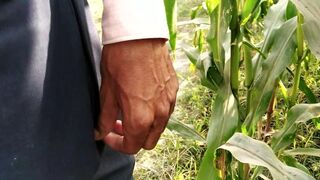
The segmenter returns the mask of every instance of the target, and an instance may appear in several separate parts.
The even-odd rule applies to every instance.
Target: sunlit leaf
[[[317,99],[313,92],[312,91],[307,85],[304,79],[304,78],[301,77],[300,79],[299,88],[306,96],[307,99],[309,103],[317,103]]]
[[[299,104],[294,106],[289,110],[286,123],[282,129],[274,135],[271,142],[271,146],[274,151],[277,152],[282,149],[285,148],[291,144],[293,139],[294,139],[296,130],[297,128],[297,123],[305,122],[311,119],[315,118],[320,117],[320,103],[316,103],[318,104]]]
[[[276,80],[291,62],[291,57],[293,56],[295,48],[294,36],[296,28],[296,18],[293,18],[285,23],[277,32],[275,35],[275,39],[271,50],[266,60],[263,61],[262,68],[261,72],[256,76],[251,89],[251,99],[249,112],[244,123],[243,130],[244,132],[249,129],[254,130],[255,126],[257,122],[262,116],[265,112],[268,106],[274,89],[276,85]]]
[[[190,60],[192,64],[196,65],[198,60],[200,56],[200,53],[197,48],[191,47],[192,46],[183,45],[182,49],[188,58]]]
[[[302,155],[313,156],[320,157],[320,149],[312,148],[295,148],[297,149],[285,150],[284,152],[285,154],[294,156],[298,155]]]
[[[212,59],[212,55],[207,53],[204,53],[200,54],[199,50],[196,48],[191,47],[186,45],[183,45],[183,50],[190,61],[196,66],[200,73],[200,76],[202,84],[203,85],[209,88],[209,89],[216,90],[220,87],[223,81],[223,78],[221,74],[218,69],[217,65],[215,63]]]
[[[177,32],[176,28],[177,16],[177,5],[176,0],[164,0],[165,8],[166,10],[167,22],[170,35],[170,39],[169,42],[172,50],[175,50],[176,48],[176,44]]]
[[[285,179],[292,180],[313,180],[315,179],[303,171],[299,169],[288,166],[281,162],[276,156],[270,147],[266,143],[251,138],[240,133],[236,133],[223,145],[219,148],[230,151],[234,157],[238,160],[243,163],[248,163],[254,165],[266,167],[270,171],[272,175],[275,180],[281,180]]]
[[[209,14],[220,4],[221,0],[206,0],[206,4],[208,11]]]
[[[320,15],[320,1],[318,0],[291,0],[296,6],[298,10],[302,13],[304,17],[304,21],[303,28],[305,38],[307,42],[312,53],[318,58],[320,58],[320,43],[319,45],[320,39],[319,33],[320,31],[320,23],[319,19]]]
[[[271,7],[268,12],[267,15],[264,20],[265,27],[264,30],[264,38],[265,36],[261,50],[262,53],[266,55],[268,54],[274,41],[277,38],[273,37],[277,34],[277,30],[285,23],[286,19],[285,15],[286,13],[286,8],[288,1],[289,0],[281,0],[276,4]],[[255,62],[255,67],[254,74],[258,74],[260,73],[262,61],[264,60],[263,56],[260,55],[258,58],[256,64]]]
[[[197,178],[200,180],[215,180],[219,179],[219,174],[218,170],[215,166],[214,161],[215,156],[214,155],[216,150],[220,145],[224,143],[232,136],[236,129],[238,125],[239,116],[238,111],[237,102],[232,92],[229,79],[230,75],[230,66],[228,60],[224,74],[224,86],[221,87],[217,93],[217,96],[213,108],[213,112],[212,116],[210,120],[209,131],[207,137],[207,150],[201,164],[198,176]]]
[[[290,1],[288,4],[286,12],[286,18],[289,19],[293,18],[293,17],[297,16],[297,10],[294,4]]]
[[[244,21],[250,17],[253,12],[253,11],[260,2],[262,0],[246,0],[243,8],[241,16],[242,16],[242,21]]]
[[[205,138],[202,137],[196,130],[181,122],[172,117],[171,117],[168,123],[167,127],[169,130],[177,132],[181,137],[188,139],[196,140],[198,141],[205,142]]]
[[[297,168],[307,173],[308,174],[310,174],[309,170],[303,165],[297,161],[298,160],[293,157],[289,155],[285,155],[284,157],[283,155],[281,159],[285,162],[283,163],[285,163],[290,166],[293,167]]]
[[[230,54],[230,53],[226,51],[230,51],[230,44],[228,40],[229,37],[230,39],[230,32],[229,34],[227,33],[229,24],[231,20],[231,5],[229,0],[224,0],[219,3],[219,5],[209,14],[210,16],[210,28],[207,37],[207,41],[213,54],[213,59],[217,64],[220,72],[221,71],[222,72],[224,68],[225,59],[229,58],[225,58],[226,54]]]

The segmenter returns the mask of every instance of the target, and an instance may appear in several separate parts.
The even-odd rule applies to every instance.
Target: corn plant
[[[274,179],[314,179],[309,173],[307,168],[297,162],[294,155],[302,154],[320,157],[320,150],[310,148],[290,149],[290,145],[293,143],[298,123],[305,123],[312,119],[313,124],[320,130],[320,103],[301,75],[302,64],[312,59],[320,59],[320,21],[316,19],[320,16],[320,0],[205,0],[202,4],[192,9],[191,19],[188,23],[194,24],[195,30],[194,40],[191,45],[183,47],[186,55],[199,71],[202,84],[216,93],[206,141],[207,149],[204,155],[197,178],[201,180],[236,179],[252,179],[268,177],[262,167],[267,168]],[[171,36],[171,48],[175,50],[175,40],[176,36],[174,8],[177,1],[165,0],[167,14]],[[272,121],[279,121],[273,115],[276,102],[284,101],[282,108],[284,112],[282,124],[277,127],[272,127]],[[297,98],[302,92],[306,97],[308,104],[300,104]],[[207,17],[197,18],[197,11],[205,11]],[[288,76],[292,85],[290,89],[283,83]],[[258,32],[262,32],[261,37],[257,37]],[[170,126],[174,128],[178,126]]]

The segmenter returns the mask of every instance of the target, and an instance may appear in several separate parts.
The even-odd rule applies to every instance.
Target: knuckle
[[[149,128],[152,123],[153,118],[152,120],[150,117],[144,116],[137,116],[133,118],[133,123],[135,126],[135,128],[140,129],[144,129]]]
[[[141,120],[136,120],[138,121],[134,122],[134,128],[137,132],[137,134],[140,134],[139,131],[143,131],[143,132],[147,129],[149,129],[152,123],[152,122],[146,120],[140,119]]]
[[[162,105],[158,105],[157,109],[156,116],[160,117],[165,118],[169,116],[170,107],[169,103],[166,103]]]

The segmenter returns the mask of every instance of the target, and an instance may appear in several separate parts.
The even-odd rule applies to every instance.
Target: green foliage
[[[319,15],[320,2],[316,0],[307,1],[297,0],[281,0],[277,1],[257,0],[204,0],[201,5],[195,5],[191,12],[191,21],[182,23],[180,25],[192,24],[194,31],[194,38],[190,45],[183,45],[183,49],[186,55],[195,66],[199,72],[201,83],[216,94],[212,107],[212,114],[208,124],[209,128],[207,135],[206,150],[197,176],[198,180],[219,179],[245,179],[270,176],[259,167],[250,167],[247,163],[268,168],[275,180],[286,177],[293,180],[295,175],[301,179],[313,179],[306,167],[297,161],[293,154],[314,155],[320,151],[309,148],[295,150],[296,136],[298,130],[298,123],[305,123],[310,119],[314,119],[312,126],[315,127],[319,125],[317,118],[320,113],[319,104],[299,104],[302,92],[310,103],[317,103],[317,97],[309,86],[303,75],[307,76],[302,69],[302,65],[308,65],[312,56],[318,57],[319,37],[315,32],[319,32],[320,23],[315,21]],[[202,9],[206,11],[206,16],[197,17]],[[230,151],[238,161],[232,158],[226,150]],[[205,17],[209,18],[209,27],[207,22]],[[238,131],[248,136],[236,133]],[[256,36],[263,33],[263,37]],[[205,36],[207,41],[202,41]],[[211,103],[206,106],[211,107]]]
[[[196,131],[196,130],[185,124],[181,122],[176,120],[175,118],[171,118],[168,123],[167,127],[169,130],[177,132],[181,137],[188,139],[192,139],[197,141],[201,141],[203,142],[206,140],[202,137],[203,136]]]
[[[316,54],[316,57],[320,58],[320,45],[319,47],[320,38],[318,33],[320,32],[320,24],[318,20],[318,18],[320,15],[320,2],[317,0],[292,0],[292,1],[296,6],[299,11],[301,11],[302,15],[304,16],[304,20],[303,27],[305,37],[310,49],[315,56]]]
[[[312,148],[295,148],[297,149],[288,150],[284,151],[284,154],[295,156],[296,155],[302,155],[315,156],[320,157],[320,149]]]
[[[290,180],[311,180],[315,179],[303,171],[286,165],[280,161],[269,146],[263,142],[253,139],[240,133],[236,133],[224,144],[219,148],[224,149],[230,151],[234,157],[243,163],[248,163],[254,165],[262,166],[268,168],[272,175],[275,180],[287,179]]]
[[[232,92],[230,84],[230,66],[226,66],[224,77],[224,83],[217,92],[217,96],[213,108],[214,110],[211,118],[210,119],[209,131],[207,137],[207,150],[203,159],[203,163],[201,165],[198,177],[198,179],[207,179],[205,178],[213,179],[217,179],[219,176],[219,172],[213,163],[212,159],[213,159],[216,150],[220,145],[224,143],[232,136],[236,129],[238,125],[238,120],[239,116],[238,113],[237,102]],[[229,64],[227,61],[227,65]],[[216,130],[219,129],[219,131]]]
[[[275,88],[277,80],[281,74],[291,62],[291,57],[293,56],[295,45],[293,37],[296,29],[296,23],[295,19],[292,19],[287,22],[283,24],[281,28],[277,30],[277,32],[274,37],[272,50],[270,50],[269,54],[266,60],[264,60],[261,66],[261,71],[258,71],[254,79],[254,82],[250,90],[251,98],[250,96],[251,101],[249,105],[249,112],[244,123],[244,130],[246,133],[247,129],[254,131],[255,127],[254,126],[265,112],[268,107],[270,101],[272,97],[273,92]]]
[[[286,147],[291,144],[294,138],[295,133],[297,129],[296,126],[297,123],[305,122],[308,120],[315,118],[320,117],[320,103],[316,104],[300,104],[296,105],[290,109],[287,116],[287,120],[284,126],[279,132],[274,135],[271,144],[272,149],[276,152]]]
[[[172,51],[176,49],[176,42],[177,32],[176,28],[177,14],[177,4],[176,0],[164,0],[165,7],[167,18],[167,22],[170,35],[170,40],[169,40]]]

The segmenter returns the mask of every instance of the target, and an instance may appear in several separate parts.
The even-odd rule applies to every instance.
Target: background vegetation
[[[187,0],[178,0],[176,6],[177,23],[174,25],[176,34],[176,41],[173,50],[175,59],[174,64],[180,80],[180,89],[177,101],[176,110],[173,115],[171,121],[156,148],[152,151],[141,151],[136,157],[137,161],[134,173],[135,179],[195,179],[203,174],[201,179],[212,179],[213,175],[207,171],[207,167],[215,169],[213,173],[223,179],[248,179],[247,175],[251,176],[254,174],[261,175],[257,178],[264,179],[271,178],[271,174],[266,169],[256,168],[249,171],[250,165],[236,161],[240,158],[232,155],[227,151],[218,150],[215,148],[208,151],[208,142],[206,138],[212,122],[219,122],[219,120],[214,120],[216,111],[223,103],[224,96],[219,96],[219,85],[213,88],[210,84],[216,85],[217,79],[211,79],[207,70],[203,69],[206,65],[204,62],[216,63],[220,71],[210,71],[210,73],[217,73],[226,81],[230,81],[223,72],[227,66],[219,64],[215,55],[211,52],[216,52],[208,36],[210,29],[217,25],[213,21],[216,15],[213,8],[208,10],[208,2],[221,2],[219,1]],[[255,121],[256,125],[249,124],[253,129],[246,130],[243,125],[250,110],[259,104],[250,105],[248,101],[248,93],[254,85],[251,84],[254,78],[248,81],[247,69],[248,65],[245,61],[245,55],[238,53],[235,71],[239,73],[236,77],[237,81],[229,93],[234,97],[237,103],[235,107],[239,113],[237,127],[231,135],[235,132],[241,132],[272,146],[272,139],[277,132],[281,131],[289,121],[288,113],[290,108],[296,104],[305,103],[319,103],[320,71],[320,62],[310,51],[305,40],[302,44],[302,50],[299,55],[295,29],[292,39],[292,56],[288,57],[288,64],[275,79],[277,85],[272,88],[271,103],[267,100],[265,111],[261,111],[259,117]],[[320,179],[320,155],[316,150],[312,156],[308,153],[299,151],[303,148],[312,148],[319,151],[320,143],[320,133],[317,120],[308,121],[311,117],[319,117],[319,108],[315,106],[311,108],[316,110],[312,116],[306,119],[303,123],[295,124],[296,128],[286,137],[288,140],[280,151],[274,151],[279,159],[287,165],[302,169],[309,173],[316,179]],[[235,29],[239,30],[236,44],[228,43],[239,52],[251,52],[246,54],[249,60],[258,55],[263,61],[270,52],[263,52],[261,43],[265,42],[266,25],[264,20],[270,7],[278,1],[262,1],[243,18],[241,14],[246,1],[234,1],[228,0],[230,13],[234,11],[231,3],[238,2],[239,12],[234,16],[230,15],[229,22],[234,17],[236,23]],[[102,8],[101,0],[89,0],[98,29],[100,29],[101,13]],[[293,5],[291,9],[287,8],[286,14],[290,15],[290,10],[295,10],[290,17],[285,18],[279,28],[287,21],[297,15],[297,11]],[[203,165],[206,150],[210,157],[209,161],[216,164]],[[299,77],[304,78],[297,84],[296,80],[298,68],[300,72]],[[303,108],[298,114],[306,113],[309,108]],[[251,141],[247,148],[253,148],[255,142]],[[219,146],[225,143],[229,138],[219,142]],[[217,96],[222,103],[215,104]],[[210,129],[219,133],[221,129]],[[288,34],[289,30],[285,30],[283,36]],[[174,0],[169,0],[172,8]],[[223,112],[219,117],[226,116]],[[294,23],[297,27],[300,23]],[[301,62],[298,57],[303,58]]]

